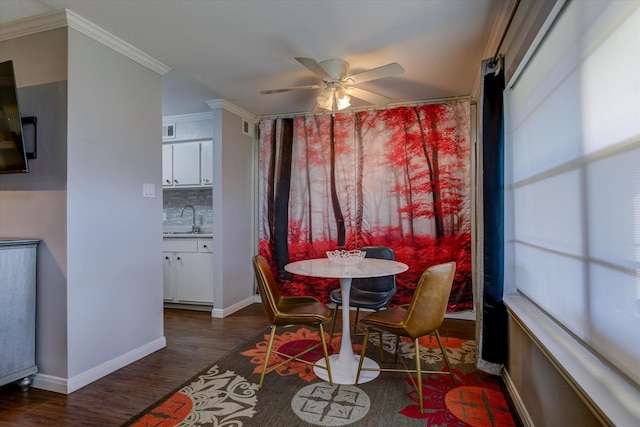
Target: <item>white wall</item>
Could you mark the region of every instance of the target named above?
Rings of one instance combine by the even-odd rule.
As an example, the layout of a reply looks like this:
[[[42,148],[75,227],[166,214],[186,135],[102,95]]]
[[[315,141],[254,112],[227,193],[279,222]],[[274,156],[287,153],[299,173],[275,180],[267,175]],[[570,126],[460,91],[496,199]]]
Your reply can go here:
[[[30,161],[30,174],[0,175],[0,238],[30,238],[42,240],[38,247],[37,270],[36,362],[41,373],[57,378],[67,378],[67,330],[66,326],[67,308],[67,290],[66,286],[67,266],[66,215],[66,102],[67,58],[67,29],[63,28],[0,42],[0,61],[13,60],[22,111],[25,115],[38,116],[38,158]]]
[[[67,284],[68,366],[69,387],[73,389],[120,367],[127,360],[121,360],[128,352],[135,352],[148,345],[153,347],[164,346],[162,291],[162,203],[161,165],[162,85],[161,76],[77,31],[69,29],[67,230],[68,280]],[[155,185],[156,197],[143,197],[144,183]]]
[[[223,317],[253,302],[254,284],[251,260],[254,253],[253,218],[253,138],[242,133],[242,118],[232,112],[222,108],[215,108],[213,112],[214,146],[213,222],[214,264],[214,304],[213,317]]]
[[[40,238],[37,267],[37,314],[36,359],[39,369],[33,382],[34,387],[69,393],[164,346],[162,286],[162,201],[161,168],[162,76],[156,72],[96,41],[75,28],[85,29],[88,23],[77,21],[71,25],[26,36],[4,29],[5,38],[0,43],[0,60],[14,60],[20,95],[24,97],[23,114],[38,116],[38,158],[30,161],[31,173],[0,176],[0,238]],[[156,197],[143,197],[144,183],[155,185]],[[59,22],[70,18],[62,11],[54,17]]]

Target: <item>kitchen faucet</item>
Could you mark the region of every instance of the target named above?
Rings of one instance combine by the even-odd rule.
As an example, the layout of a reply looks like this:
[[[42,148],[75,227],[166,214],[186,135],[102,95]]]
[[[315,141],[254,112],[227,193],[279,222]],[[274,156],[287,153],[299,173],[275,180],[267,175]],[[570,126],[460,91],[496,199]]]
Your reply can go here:
[[[192,224],[192,233],[197,233],[199,232],[199,228],[196,224],[196,211],[193,205],[185,205],[182,209],[181,214],[181,218],[184,214],[184,212],[186,208],[191,208],[192,210],[193,215]]]

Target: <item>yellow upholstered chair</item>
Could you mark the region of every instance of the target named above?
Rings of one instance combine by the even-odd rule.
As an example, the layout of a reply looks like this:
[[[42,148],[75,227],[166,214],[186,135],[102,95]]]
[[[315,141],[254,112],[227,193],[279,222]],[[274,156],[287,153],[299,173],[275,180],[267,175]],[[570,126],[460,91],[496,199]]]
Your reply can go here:
[[[270,267],[264,257],[258,255],[253,258],[253,263],[263,307],[271,326],[270,337],[259,385],[261,389],[266,374],[289,362],[295,360],[310,365],[327,369],[329,381],[332,385],[332,380],[326,340],[322,323],[330,321],[331,317],[331,311],[326,305],[315,298],[305,296],[289,297],[281,296],[274,279]],[[310,346],[293,356],[272,349],[273,341],[277,327],[290,325],[304,325],[318,327],[321,342]],[[300,358],[304,355],[313,350],[319,346],[322,346],[326,367]],[[267,370],[269,358],[272,352],[284,358],[282,362]]]
[[[361,319],[360,325],[365,328],[365,335],[355,383],[358,384],[361,371],[366,370],[402,372],[408,373],[411,380],[418,391],[421,413],[423,409],[422,374],[418,341],[420,337],[434,333],[454,384],[455,378],[446,352],[439,335],[438,329],[443,322],[452,285],[456,269],[455,263],[451,262],[430,267],[422,275],[416,288],[410,304],[379,311],[372,313]],[[400,358],[404,369],[377,368],[363,368],[362,364],[371,330],[387,332],[397,336],[411,338],[415,347],[415,369],[409,369],[403,358]],[[424,371],[432,373],[448,373],[443,371]],[[412,373],[416,373],[417,381],[413,379]],[[397,344],[395,350],[397,355]]]

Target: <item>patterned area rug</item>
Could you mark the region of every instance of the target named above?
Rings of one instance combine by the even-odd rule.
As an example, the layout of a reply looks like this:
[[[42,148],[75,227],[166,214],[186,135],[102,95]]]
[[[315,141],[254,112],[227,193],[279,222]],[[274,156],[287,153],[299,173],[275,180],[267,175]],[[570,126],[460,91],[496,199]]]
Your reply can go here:
[[[405,373],[383,372],[373,381],[358,385],[332,385],[316,377],[312,367],[302,363],[288,364],[266,375],[262,390],[257,389],[267,347],[268,331],[264,331],[191,380],[182,387],[131,420],[127,426],[263,426],[509,426],[519,426],[502,389],[499,378],[475,370],[475,341],[442,337],[457,379],[455,386],[449,375],[435,374],[423,375],[424,412],[419,411],[418,394]],[[286,354],[311,342],[319,342],[317,332],[304,328],[284,328],[276,337],[273,346]],[[424,369],[443,370],[443,357],[434,338],[420,341],[420,354]],[[395,336],[384,334],[385,367],[392,367]],[[399,347],[399,354],[408,359],[414,358],[413,343],[402,341]],[[373,345],[368,345],[368,356],[377,361],[380,357],[377,337],[371,337]],[[340,347],[340,333],[332,339],[330,352],[337,353]],[[309,352],[308,360],[321,359],[321,352]],[[281,359],[278,355],[270,357],[269,366],[275,366]],[[362,345],[353,344],[354,352],[359,353]]]

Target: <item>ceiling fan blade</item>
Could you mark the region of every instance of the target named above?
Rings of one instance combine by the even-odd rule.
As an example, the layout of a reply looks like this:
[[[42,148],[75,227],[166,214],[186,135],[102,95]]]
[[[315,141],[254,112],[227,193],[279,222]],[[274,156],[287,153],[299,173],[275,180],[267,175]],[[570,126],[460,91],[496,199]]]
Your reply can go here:
[[[372,104],[377,105],[385,105],[391,102],[392,99],[388,97],[372,92],[362,89],[354,87],[350,87],[346,89],[346,90],[349,95],[366,101]]]
[[[270,90],[264,90],[259,93],[263,94],[267,94],[280,93],[290,91],[305,90],[314,89],[318,89],[322,86],[318,85],[304,85],[302,86],[298,86],[286,88]]]
[[[386,65],[355,74],[348,77],[347,80],[350,84],[357,84],[369,81],[402,74],[403,74],[405,70],[400,64],[396,63],[392,63]]]
[[[316,60],[311,58],[295,57],[296,60],[311,71],[322,79],[327,78],[332,78],[320,65]]]
[[[320,105],[316,103],[314,107],[311,111],[310,114],[314,115],[323,111],[325,111]]]

